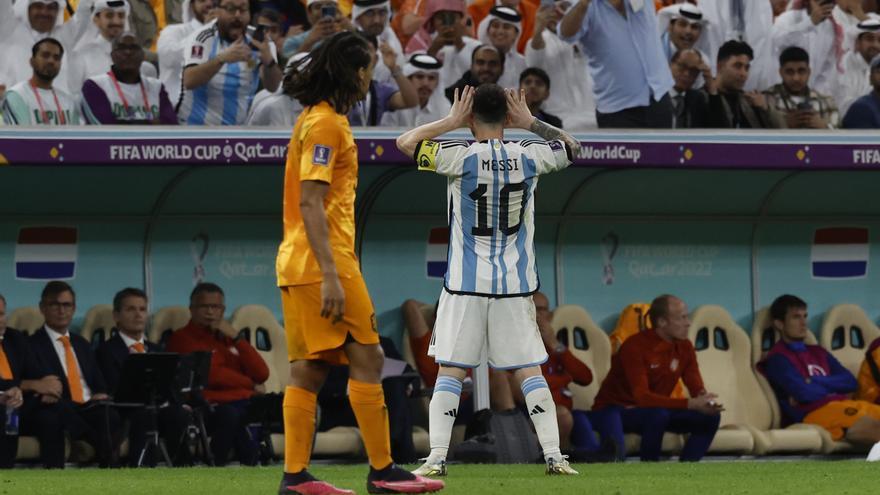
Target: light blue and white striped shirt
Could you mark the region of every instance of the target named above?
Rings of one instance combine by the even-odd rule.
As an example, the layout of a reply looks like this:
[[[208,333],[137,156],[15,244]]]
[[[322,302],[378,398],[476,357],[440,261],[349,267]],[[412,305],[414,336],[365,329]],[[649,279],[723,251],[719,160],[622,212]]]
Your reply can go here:
[[[446,290],[452,293],[499,297],[528,295],[539,289],[534,246],[534,197],[539,175],[563,169],[571,164],[564,142],[557,141],[528,140],[511,143],[493,139],[472,144],[462,141],[422,141],[415,155],[420,170],[433,171],[448,178],[448,220],[450,227],[447,270],[444,283]]]
[[[244,125],[251,103],[260,83],[260,61],[258,51],[252,49],[252,57],[249,61],[224,64],[208,83],[191,90],[182,89],[183,95],[178,111],[180,123],[186,125]],[[187,42],[184,57],[184,68],[204,63],[214,58],[230,44],[219,36],[217,24],[213,23],[201,30],[195,32]],[[249,43],[247,36],[245,42]]]

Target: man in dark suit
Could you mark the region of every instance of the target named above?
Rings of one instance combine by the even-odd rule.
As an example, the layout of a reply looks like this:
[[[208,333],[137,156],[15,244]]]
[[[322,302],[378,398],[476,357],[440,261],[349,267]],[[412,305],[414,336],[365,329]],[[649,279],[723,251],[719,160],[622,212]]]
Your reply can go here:
[[[97,360],[110,392],[117,393],[124,364],[130,354],[162,351],[159,345],[145,341],[144,336],[147,320],[147,297],[143,290],[127,287],[116,294],[113,301],[113,314],[118,333],[102,344],[97,351]],[[191,413],[177,404],[169,403],[161,406],[157,414],[157,418],[160,434],[170,455],[179,460],[183,456],[182,439],[190,422]],[[145,407],[119,410],[122,418],[130,422],[128,464],[136,468],[145,445],[146,434],[150,426],[150,415]],[[155,451],[153,456],[145,457],[143,465],[155,465]]]
[[[675,53],[670,60],[670,68],[674,82],[674,86],[670,91],[673,107],[673,128],[681,129],[688,128],[698,128],[705,127],[708,108],[707,98],[705,93],[693,88],[701,73],[711,75],[710,69],[703,60],[699,52],[693,49],[683,49]]]
[[[33,362],[26,374],[28,378],[39,378],[51,375],[59,377],[62,387],[61,394],[40,394],[36,397],[41,406],[34,409],[32,418],[27,418],[40,443],[42,460],[46,466],[62,468],[64,464],[64,439],[66,431],[72,440],[85,439],[95,448],[100,467],[111,467],[118,464],[118,458],[120,421],[118,413],[106,404],[108,400],[107,387],[90,344],[82,337],[68,332],[75,310],[75,292],[66,282],[52,281],[45,286],[41,296],[40,309],[46,323],[29,338],[28,344]]]
[[[0,420],[5,425],[7,421],[6,411],[10,407],[14,409],[16,414],[20,414],[23,401],[21,382],[27,353],[25,337],[21,333],[6,327],[6,299],[0,294],[0,395]],[[18,435],[0,434],[0,468],[12,468],[16,457],[18,444]]]

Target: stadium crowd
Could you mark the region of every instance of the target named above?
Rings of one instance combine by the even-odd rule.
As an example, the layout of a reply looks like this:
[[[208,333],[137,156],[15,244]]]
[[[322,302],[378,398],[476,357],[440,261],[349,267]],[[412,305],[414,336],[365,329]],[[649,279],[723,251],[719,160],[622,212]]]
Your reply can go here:
[[[0,90],[3,94],[3,121],[8,125],[145,124],[291,126],[302,106],[283,93],[283,75],[308,62],[308,52],[341,29],[362,33],[374,46],[376,70],[368,96],[348,115],[352,126],[411,127],[440,118],[448,113],[454,89],[489,82],[526,91],[531,111],[546,122],[576,131],[597,127],[662,128],[880,128],[880,17],[877,0],[714,0],[679,3],[662,0],[329,0],[7,0],[0,2]]]

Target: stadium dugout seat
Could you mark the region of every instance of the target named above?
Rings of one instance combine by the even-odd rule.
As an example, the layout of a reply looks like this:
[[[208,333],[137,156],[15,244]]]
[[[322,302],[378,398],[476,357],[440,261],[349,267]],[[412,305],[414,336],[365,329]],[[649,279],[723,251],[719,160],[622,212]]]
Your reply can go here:
[[[151,342],[159,344],[164,348],[167,340],[174,331],[183,327],[190,321],[191,315],[189,309],[184,306],[170,306],[162,308],[153,314],[150,326],[147,333],[147,340]]]
[[[824,316],[819,339],[820,345],[826,349],[845,367],[857,377],[865,357],[865,353],[872,342],[880,336],[880,329],[868,317],[862,308],[853,304],[840,304],[831,308]]]
[[[751,336],[752,346],[752,364],[760,386],[769,402],[772,410],[773,420],[772,428],[776,429],[780,428],[782,421],[782,415],[776,398],[771,386],[763,374],[755,367],[765,357],[767,352],[773,347],[780,337],[778,332],[773,326],[769,310],[766,306],[755,314]],[[835,442],[828,431],[816,425],[799,423],[787,426],[785,430],[794,430],[815,431],[821,437],[821,453],[828,454],[850,452],[857,449],[847,441]],[[818,345],[814,332],[809,331],[806,338],[806,343],[810,345]]]
[[[26,333],[31,334],[43,326],[45,320],[38,307],[34,306],[28,307],[19,307],[9,313],[7,319],[7,323],[8,327],[16,329]]]
[[[699,367],[707,390],[717,394],[725,409],[721,417],[721,426],[708,452],[718,454],[753,454],[760,455],[795,452],[814,453],[821,451],[822,441],[818,432],[812,430],[792,429],[781,429],[773,426],[773,411],[769,400],[762,391],[751,365],[751,343],[745,331],[735,323],[728,312],[720,306],[708,305],[697,308],[693,314],[689,335],[695,347]]]
[[[113,317],[113,308],[111,304],[95,305],[87,311],[80,333],[80,335],[90,342],[94,349],[110,337],[116,332],[115,325],[115,321]]]
[[[266,393],[284,393],[289,373],[289,364],[287,354],[286,339],[283,327],[279,324],[271,310],[262,305],[246,305],[238,308],[233,312],[230,321],[232,327],[244,333],[246,339],[257,351],[266,363],[270,371],[269,378],[265,383]]]
[[[591,410],[596,395],[611,366],[611,344],[607,335],[592,319],[585,309],[577,305],[562,305],[554,310],[552,325],[557,334],[557,338],[566,345],[573,354],[589,366],[593,374],[593,382],[588,386],[568,385],[573,395],[574,408],[587,411]],[[664,453],[679,453],[683,445],[682,435],[667,433],[663,436],[662,449]],[[640,447],[641,437],[637,434],[626,434],[624,438],[627,454],[637,453]]]

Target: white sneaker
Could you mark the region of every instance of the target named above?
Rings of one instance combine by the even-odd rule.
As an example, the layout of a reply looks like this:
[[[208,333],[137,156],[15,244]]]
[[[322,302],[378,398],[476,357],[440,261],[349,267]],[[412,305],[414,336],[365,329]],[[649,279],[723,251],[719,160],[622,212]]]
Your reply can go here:
[[[412,473],[419,476],[434,477],[442,477],[447,475],[447,466],[446,461],[442,459],[438,462],[431,462],[425,459],[425,463],[417,469],[412,471]]]
[[[866,461],[871,462],[875,462],[880,461],[880,442],[877,442],[872,448],[867,456]]]
[[[549,475],[577,475],[580,473],[572,468],[567,460],[567,456],[563,456],[559,459],[547,459],[546,474]]]

